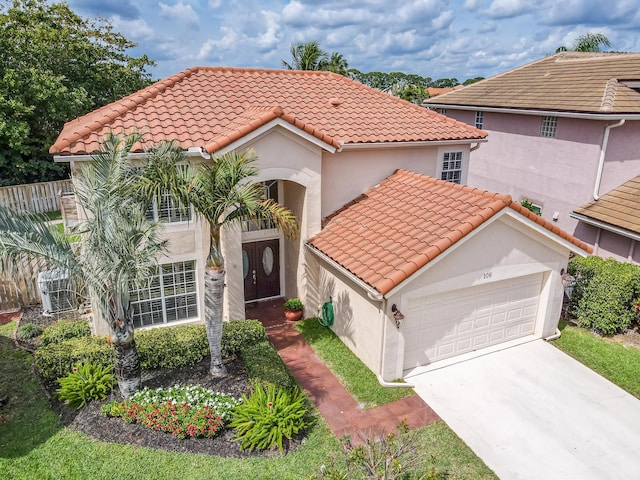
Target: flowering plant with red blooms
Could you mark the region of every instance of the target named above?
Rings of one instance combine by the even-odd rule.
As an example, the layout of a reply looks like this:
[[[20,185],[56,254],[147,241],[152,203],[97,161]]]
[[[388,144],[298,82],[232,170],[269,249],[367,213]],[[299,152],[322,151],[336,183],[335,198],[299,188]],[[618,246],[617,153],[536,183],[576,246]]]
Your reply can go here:
[[[129,400],[122,402],[113,402],[103,405],[103,415],[111,417],[122,417],[126,423],[138,423],[153,430],[167,432],[180,438],[193,437],[214,437],[225,425],[225,419],[229,416],[232,409],[241,402],[229,395],[209,390],[195,385],[183,386],[177,385],[168,389],[161,389],[153,390],[146,388],[133,395]]]

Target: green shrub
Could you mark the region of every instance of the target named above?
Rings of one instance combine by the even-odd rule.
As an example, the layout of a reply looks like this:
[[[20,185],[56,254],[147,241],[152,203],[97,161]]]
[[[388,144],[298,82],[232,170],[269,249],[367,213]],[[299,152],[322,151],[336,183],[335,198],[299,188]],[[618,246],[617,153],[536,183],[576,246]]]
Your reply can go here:
[[[425,467],[427,455],[419,445],[419,436],[416,430],[410,432],[407,424],[404,420],[397,428],[397,433],[385,434],[382,430],[376,436],[368,435],[364,444],[354,446],[347,435],[341,439],[343,448],[341,453],[342,461],[338,460],[335,455],[330,456],[328,464],[323,464],[320,469],[320,479],[384,479],[391,480],[409,478],[419,478],[427,480],[436,480],[442,478],[433,468],[425,473]]]
[[[80,363],[87,362],[104,367],[110,366],[114,364],[114,356],[113,347],[107,343],[104,337],[84,337],[80,338],[74,338],[58,343],[52,343],[48,345],[39,347],[35,353],[35,363],[42,376],[49,380],[54,380],[64,376],[75,366]]]
[[[222,339],[222,356],[226,357],[240,353],[243,349],[267,340],[267,336],[263,325],[258,320],[232,320],[223,324]]]
[[[640,266],[632,264],[619,262],[613,259],[603,259],[593,256],[585,258],[576,258],[570,263],[568,271],[576,280],[571,300],[571,312],[576,318],[580,326],[598,331],[603,334],[613,334],[624,330],[629,327],[634,318],[636,301],[640,293]]]
[[[111,390],[115,382],[114,376],[112,372],[113,368],[111,365],[105,367],[89,363],[84,363],[73,368],[71,373],[57,380],[60,386],[55,392],[56,396],[68,406],[79,409],[86,405],[87,401],[98,399],[104,399]]]
[[[284,446],[285,438],[291,441],[292,437],[311,425],[307,418],[307,408],[304,394],[299,388],[291,389],[278,389],[274,386],[270,385],[264,389],[258,384],[249,397],[243,396],[243,403],[235,407],[233,414],[233,419],[229,426],[236,429],[235,440],[240,441],[240,448],[251,451],[257,448],[261,450],[277,447],[282,453]]]
[[[54,343],[59,343],[74,338],[89,337],[91,334],[90,328],[88,322],[84,320],[80,320],[76,321],[60,321],[44,329],[41,339],[42,345],[48,345]]]
[[[274,385],[285,388],[292,388],[298,385],[297,383],[282,359],[268,340],[267,340],[245,347],[240,354],[246,367],[249,378],[253,384]]]
[[[24,323],[26,324],[21,324],[16,333],[16,337],[20,340],[25,340],[33,338],[37,336],[42,332],[42,328],[36,324],[30,323]]]
[[[161,368],[176,368],[196,364],[210,353],[204,324],[195,324],[137,331],[135,335],[138,352],[142,368],[146,370]],[[42,375],[47,379],[54,380],[65,375],[77,363],[86,361],[105,366],[113,364],[113,348],[101,337],[81,337],[50,343],[39,348],[36,352],[36,364]],[[222,342],[222,351],[224,357],[234,354],[246,347],[264,342],[266,338],[264,327],[256,320],[236,320],[223,323]]]
[[[142,368],[146,370],[161,368],[176,368],[195,364],[209,354],[209,348],[204,324],[157,328],[138,331],[134,334]]]

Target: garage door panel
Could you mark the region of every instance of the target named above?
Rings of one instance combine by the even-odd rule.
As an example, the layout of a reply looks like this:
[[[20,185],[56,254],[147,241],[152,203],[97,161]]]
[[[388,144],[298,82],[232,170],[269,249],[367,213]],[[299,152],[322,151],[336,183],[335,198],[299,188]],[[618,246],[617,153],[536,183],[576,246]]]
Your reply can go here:
[[[483,348],[534,333],[542,281],[542,273],[436,295],[422,297],[408,301],[409,308],[402,329],[405,340],[404,369],[410,368]]]

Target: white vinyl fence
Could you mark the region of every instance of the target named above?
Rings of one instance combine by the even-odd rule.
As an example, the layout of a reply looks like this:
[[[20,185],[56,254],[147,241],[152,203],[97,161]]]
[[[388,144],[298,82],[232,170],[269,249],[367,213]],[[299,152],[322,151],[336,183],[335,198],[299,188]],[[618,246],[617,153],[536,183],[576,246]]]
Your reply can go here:
[[[72,191],[72,180],[59,180],[61,181],[43,182],[12,186],[0,187],[0,205],[10,208],[19,214],[32,213],[45,213],[60,210],[59,198],[62,192],[68,192]]]

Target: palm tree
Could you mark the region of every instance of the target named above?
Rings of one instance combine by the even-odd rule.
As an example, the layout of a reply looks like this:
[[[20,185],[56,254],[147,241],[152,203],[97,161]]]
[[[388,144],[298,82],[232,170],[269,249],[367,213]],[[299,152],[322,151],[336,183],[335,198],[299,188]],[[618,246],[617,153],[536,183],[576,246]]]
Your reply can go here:
[[[348,62],[343,56],[343,55],[337,52],[333,52],[328,60],[321,62],[321,70],[329,71],[343,75],[347,76],[348,70]]]
[[[83,284],[97,311],[106,321],[110,329],[110,340],[115,350],[115,374],[122,395],[127,398],[141,386],[141,369],[135,342],[130,293],[132,287],[146,284],[156,270],[158,256],[166,250],[167,244],[159,238],[159,224],[146,220],[146,209],[139,197],[133,194],[137,181],[130,168],[128,154],[139,137],[133,134],[125,139],[110,134],[103,144],[103,151],[92,157],[93,161],[84,163],[77,174],[79,182],[76,191],[76,202],[86,218],[74,229],[79,238],[77,245],[70,244],[67,236],[48,229],[45,224],[27,216],[19,217],[6,208],[0,209],[0,258],[3,269],[22,261],[37,261],[41,268],[57,268],[66,270],[73,285]]]
[[[320,48],[318,41],[311,41],[307,43],[295,43],[291,44],[290,49],[292,60],[292,64],[290,64],[284,60],[281,61],[284,68],[291,70],[323,70],[326,68],[322,68],[329,60],[328,54]]]
[[[574,43],[573,48],[569,49],[563,45],[556,50],[556,53],[564,51],[589,52],[602,52],[601,47],[610,47],[611,45],[610,41],[604,34],[598,33],[591,33],[589,32],[578,37]]]
[[[297,229],[296,219],[290,211],[270,199],[265,199],[261,184],[250,181],[258,174],[255,151],[249,150],[240,153],[233,151],[214,158],[214,164],[202,164],[197,168],[188,165],[184,152],[172,143],[162,145],[147,158],[141,179],[141,190],[148,200],[168,192],[173,199],[190,205],[210,224],[210,247],[205,273],[205,321],[211,356],[210,375],[221,376],[226,374],[221,355],[222,311],[225,279],[224,260],[220,246],[220,237],[223,227],[249,219],[258,222],[262,219],[269,219],[290,238],[295,238]]]

